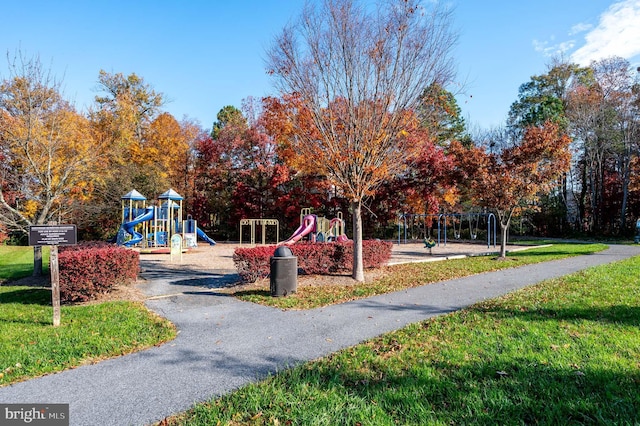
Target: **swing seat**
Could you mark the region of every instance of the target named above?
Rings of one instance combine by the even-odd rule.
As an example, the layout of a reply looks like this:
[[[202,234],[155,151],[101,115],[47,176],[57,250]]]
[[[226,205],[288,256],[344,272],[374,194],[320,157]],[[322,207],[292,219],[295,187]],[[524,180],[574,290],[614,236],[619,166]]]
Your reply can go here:
[[[425,238],[424,240],[424,244],[425,244],[424,248],[428,248],[430,249],[434,247],[435,247],[436,244],[434,240]]]

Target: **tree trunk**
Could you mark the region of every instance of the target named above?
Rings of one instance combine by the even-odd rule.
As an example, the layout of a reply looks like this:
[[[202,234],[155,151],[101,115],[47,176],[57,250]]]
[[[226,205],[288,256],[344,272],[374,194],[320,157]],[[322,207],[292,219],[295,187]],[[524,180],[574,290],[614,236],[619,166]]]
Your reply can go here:
[[[501,241],[500,254],[500,258],[506,258],[506,254],[507,236],[508,224],[506,227],[502,222],[501,224]]]
[[[506,253],[507,239],[508,231],[510,224],[511,214],[509,214],[509,216],[505,223],[501,217],[500,224],[501,243],[500,252],[500,258],[506,258]]]
[[[587,217],[586,214],[586,205],[588,182],[587,178],[586,161],[582,170],[581,182],[582,182],[580,190],[579,201],[579,224],[578,231],[583,233],[584,229],[584,224]]]
[[[351,205],[353,212],[353,261],[352,278],[359,282],[365,282],[364,274],[362,240],[362,215],[361,217],[362,204],[362,200],[352,201]]]
[[[626,214],[628,201],[630,178],[631,172],[630,156],[626,156],[622,162],[623,166],[622,181],[622,201],[620,215],[620,235],[626,235]]]
[[[43,271],[42,248],[41,246],[35,246],[33,247],[34,255],[34,261],[33,276],[42,276]]]

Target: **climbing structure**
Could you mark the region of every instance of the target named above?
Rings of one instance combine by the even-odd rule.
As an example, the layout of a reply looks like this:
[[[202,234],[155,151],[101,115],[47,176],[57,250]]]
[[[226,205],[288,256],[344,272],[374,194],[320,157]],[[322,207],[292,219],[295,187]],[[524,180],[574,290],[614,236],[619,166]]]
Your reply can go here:
[[[144,248],[159,247],[168,247],[173,235],[181,235],[184,248],[196,247],[198,237],[211,245],[216,245],[215,241],[206,235],[197,225],[196,221],[189,217],[183,221],[183,198],[174,189],[169,189],[158,197],[157,206],[147,206],[145,197],[136,190],[132,190],[121,198],[122,216],[122,224],[118,233],[117,244],[129,247],[135,246]]]

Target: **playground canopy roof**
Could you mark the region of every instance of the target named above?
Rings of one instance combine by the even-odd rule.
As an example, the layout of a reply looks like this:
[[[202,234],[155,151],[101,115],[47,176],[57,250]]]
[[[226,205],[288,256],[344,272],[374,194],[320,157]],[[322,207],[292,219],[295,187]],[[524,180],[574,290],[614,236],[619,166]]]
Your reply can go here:
[[[179,201],[183,200],[183,197],[177,193],[177,192],[172,189],[169,189],[158,197],[158,199],[162,200],[164,199],[174,201]]]
[[[146,197],[145,197],[136,190],[134,189],[129,192],[120,198],[123,200],[144,201],[146,200]]]

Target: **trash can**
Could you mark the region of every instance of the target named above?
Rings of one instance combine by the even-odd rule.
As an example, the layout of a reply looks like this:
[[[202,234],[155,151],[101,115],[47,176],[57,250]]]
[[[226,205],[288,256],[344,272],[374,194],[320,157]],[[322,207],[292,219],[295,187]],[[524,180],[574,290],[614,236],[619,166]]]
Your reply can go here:
[[[275,250],[273,257],[270,258],[270,290],[271,296],[276,297],[286,296],[297,291],[297,257],[294,256],[290,248],[285,246],[281,246]]]

